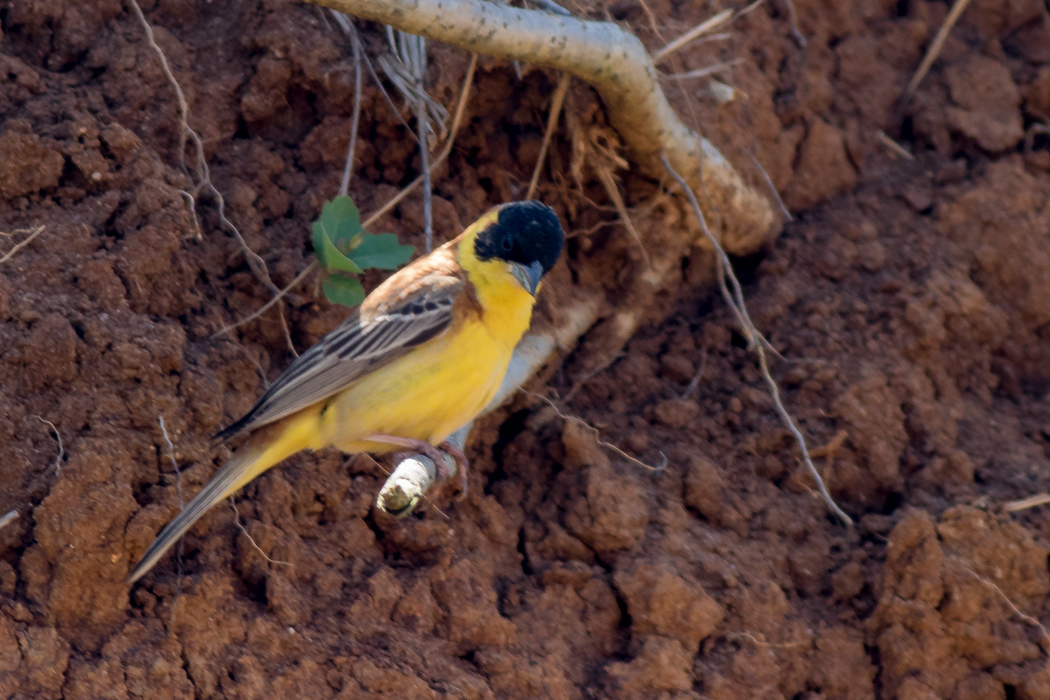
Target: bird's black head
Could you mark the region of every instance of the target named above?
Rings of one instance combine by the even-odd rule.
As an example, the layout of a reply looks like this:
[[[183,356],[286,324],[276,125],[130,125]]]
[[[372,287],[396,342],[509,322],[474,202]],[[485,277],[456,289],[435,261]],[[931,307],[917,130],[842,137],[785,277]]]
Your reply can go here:
[[[481,261],[499,259],[511,264],[511,270],[527,290],[534,294],[540,278],[552,268],[560,256],[564,243],[565,234],[553,209],[536,201],[509,203],[500,208],[495,221],[477,235],[475,242],[475,253]]]

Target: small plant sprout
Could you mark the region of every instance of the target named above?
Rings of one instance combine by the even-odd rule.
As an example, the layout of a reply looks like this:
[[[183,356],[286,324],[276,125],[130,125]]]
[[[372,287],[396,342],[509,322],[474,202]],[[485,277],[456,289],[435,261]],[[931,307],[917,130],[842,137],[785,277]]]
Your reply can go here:
[[[360,219],[360,213],[352,199],[346,196],[337,196],[323,206],[320,218],[313,223],[313,244],[320,266],[324,273],[322,288],[329,301],[349,307],[357,306],[366,296],[358,276],[366,269],[394,270],[408,262],[414,251],[414,246],[400,244],[394,233],[372,234],[365,231]]]

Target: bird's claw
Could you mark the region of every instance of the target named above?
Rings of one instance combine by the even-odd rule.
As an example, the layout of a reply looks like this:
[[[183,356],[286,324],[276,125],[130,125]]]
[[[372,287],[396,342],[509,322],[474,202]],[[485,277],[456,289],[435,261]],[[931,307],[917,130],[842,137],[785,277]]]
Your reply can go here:
[[[454,459],[457,468],[458,486],[455,498],[459,502],[466,498],[468,487],[468,475],[469,463],[462,449],[449,441],[443,441],[438,448],[426,441],[382,434],[369,436],[368,440],[412,449],[429,457],[435,466],[435,483],[442,483],[450,479],[451,471],[441,450],[443,450]]]
[[[466,498],[468,491],[468,480],[469,462],[462,448],[448,441],[445,441],[440,444],[440,448],[452,456],[457,466],[458,486],[458,492],[455,496],[457,501],[461,501]],[[448,475],[446,467],[446,478]]]

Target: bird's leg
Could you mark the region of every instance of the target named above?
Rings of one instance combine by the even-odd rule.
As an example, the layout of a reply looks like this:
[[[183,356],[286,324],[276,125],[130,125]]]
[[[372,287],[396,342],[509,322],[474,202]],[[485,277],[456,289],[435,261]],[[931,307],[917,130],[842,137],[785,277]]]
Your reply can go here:
[[[369,441],[383,443],[414,450],[427,456],[433,461],[438,482],[444,481],[450,477],[450,471],[443,455],[439,450],[427,441],[384,434],[375,434],[363,439]],[[456,461],[458,468],[460,464],[459,457],[450,450],[447,450]]]
[[[468,489],[468,476],[469,462],[462,448],[447,439],[438,446],[453,457],[457,466],[457,473],[459,481],[459,492],[456,497],[456,500],[462,500],[466,498]]]

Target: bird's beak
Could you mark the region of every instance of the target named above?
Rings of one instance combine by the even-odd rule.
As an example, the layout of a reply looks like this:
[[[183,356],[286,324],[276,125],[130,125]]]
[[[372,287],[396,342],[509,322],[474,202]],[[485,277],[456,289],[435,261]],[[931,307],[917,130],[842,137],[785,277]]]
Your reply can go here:
[[[512,274],[522,287],[533,296],[535,296],[544,272],[541,262],[533,261],[530,265],[526,266],[520,263],[510,262],[510,270]]]

